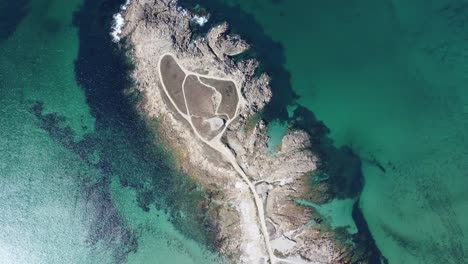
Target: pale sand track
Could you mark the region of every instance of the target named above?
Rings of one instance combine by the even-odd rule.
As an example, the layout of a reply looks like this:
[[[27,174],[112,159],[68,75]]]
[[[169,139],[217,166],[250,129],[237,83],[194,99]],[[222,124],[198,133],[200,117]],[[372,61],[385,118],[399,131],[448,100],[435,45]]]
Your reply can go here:
[[[265,220],[265,215],[262,201],[256,191],[254,186],[237,162],[233,154],[225,145],[221,143],[221,138],[229,124],[235,119],[238,114],[240,101],[238,101],[235,112],[235,116],[227,120],[226,124],[223,130],[211,140],[204,139],[199,133],[192,122],[190,116],[190,112],[187,106],[187,101],[183,88],[183,94],[187,110],[187,114],[184,114],[177,106],[165,86],[163,81],[161,81],[162,88],[177,111],[190,125],[196,136],[203,142],[218,152],[233,166],[236,171],[247,184],[253,196],[256,205],[260,228],[264,238],[266,249],[267,249],[271,264],[276,263],[276,258],[273,253],[270,244],[269,234],[268,233]],[[186,73],[182,87],[184,87],[186,77],[191,74],[197,76],[200,82],[200,76],[220,80],[225,80],[232,81],[229,79],[203,75],[186,70],[178,61],[174,55],[170,53],[162,54],[158,62],[158,72],[161,79],[162,80],[160,63],[162,58],[167,55],[172,56],[174,60],[178,63],[180,68]],[[241,98],[241,93],[239,88],[235,82],[233,81],[235,85],[238,96],[238,98]],[[214,89],[216,88],[210,86]]]

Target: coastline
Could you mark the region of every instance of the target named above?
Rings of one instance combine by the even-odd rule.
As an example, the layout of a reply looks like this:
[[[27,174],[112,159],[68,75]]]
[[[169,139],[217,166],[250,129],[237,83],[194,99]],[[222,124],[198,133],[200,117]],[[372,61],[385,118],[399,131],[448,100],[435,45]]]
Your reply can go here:
[[[228,24],[222,24],[209,31],[207,38],[193,40],[190,28],[191,13],[177,6],[176,1],[157,1],[154,6],[143,0],[139,1],[134,0],[122,12],[126,22],[121,35],[130,52],[129,56],[135,64],[135,71],[133,75],[137,88],[144,98],[139,107],[142,113],[149,118],[158,118],[162,140],[175,152],[177,162],[181,169],[199,182],[212,195],[211,199],[217,208],[212,211],[213,219],[217,224],[218,234],[217,241],[221,255],[227,255],[234,263],[250,263],[254,261],[267,261],[263,239],[256,224],[258,216],[252,199],[245,199],[250,196],[249,189],[232,168],[201,141],[193,138],[193,132],[188,123],[181,118],[167,96],[161,89],[161,81],[156,71],[161,56],[168,52],[175,54],[182,65],[191,71],[234,80],[242,89],[243,99],[239,115],[227,129],[221,140],[233,153],[239,165],[255,184],[255,188],[262,198],[269,224],[268,232],[273,234],[271,243],[276,245],[275,254],[284,259],[284,263],[349,263],[354,257],[350,246],[337,242],[334,234],[328,230],[309,226],[309,222],[315,213],[309,208],[296,204],[293,200],[311,196],[308,173],[316,170],[319,160],[311,151],[311,139],[307,133],[297,129],[289,130],[283,140],[277,156],[268,155],[266,124],[263,120],[256,123],[250,134],[245,132],[248,121],[257,113],[267,105],[271,98],[270,78],[264,73],[257,77],[255,75],[259,62],[253,59],[238,62],[234,62],[230,57],[237,52],[242,53],[249,45],[243,41],[240,49],[232,53],[232,40],[239,41],[240,36],[228,36]],[[254,251],[248,251],[253,247]]]

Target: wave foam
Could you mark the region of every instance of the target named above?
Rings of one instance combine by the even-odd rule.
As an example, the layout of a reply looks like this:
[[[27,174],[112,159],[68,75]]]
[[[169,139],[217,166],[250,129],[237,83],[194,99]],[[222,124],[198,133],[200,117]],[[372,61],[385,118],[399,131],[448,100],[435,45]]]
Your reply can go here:
[[[192,21],[200,26],[204,26],[204,24],[208,22],[209,16],[202,16],[194,15],[192,19]]]
[[[122,13],[120,12],[113,15],[113,22],[111,28],[111,34],[113,42],[117,43],[118,42],[120,41],[120,34],[122,33],[122,29],[125,24],[125,21],[122,15],[120,14]],[[130,0],[127,0],[120,8],[121,11],[122,11],[126,10],[130,3]]]

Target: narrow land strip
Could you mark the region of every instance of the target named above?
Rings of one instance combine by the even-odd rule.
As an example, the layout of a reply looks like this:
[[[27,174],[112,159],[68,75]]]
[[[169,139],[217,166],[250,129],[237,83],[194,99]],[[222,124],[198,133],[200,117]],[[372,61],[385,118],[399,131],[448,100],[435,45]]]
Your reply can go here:
[[[221,137],[230,123],[235,119],[238,114],[240,102],[238,100],[236,107],[235,115],[227,120],[225,127],[217,136],[210,140],[207,140],[201,136],[195,127],[191,119],[187,103],[187,99],[183,88],[182,92],[188,114],[183,113],[178,107],[168,90],[163,81],[161,83],[164,91],[173,105],[174,105],[179,114],[189,123],[196,136],[203,142],[220,153],[233,167],[249,187],[254,199],[257,210],[260,228],[265,240],[265,245],[270,259],[270,263],[276,263],[276,259],[271,248],[268,230],[267,229],[265,219],[265,214],[262,201],[256,191],[254,186],[237,162],[232,152],[225,147],[221,142]],[[161,72],[161,60],[166,56],[172,56],[175,61],[179,64],[179,66],[186,74],[182,85],[184,85],[188,75],[195,75],[201,77],[222,80],[232,81],[232,80],[215,77],[201,75],[197,73],[191,72],[185,69],[178,63],[176,57],[172,54],[168,53],[162,55],[158,64],[158,70],[160,78],[164,78]],[[241,96],[239,87],[235,83],[238,99]]]

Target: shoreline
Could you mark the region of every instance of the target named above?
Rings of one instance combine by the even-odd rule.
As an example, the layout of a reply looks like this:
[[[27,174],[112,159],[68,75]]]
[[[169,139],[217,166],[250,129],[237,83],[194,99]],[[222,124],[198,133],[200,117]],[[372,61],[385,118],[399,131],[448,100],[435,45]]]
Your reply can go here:
[[[314,213],[309,209],[287,201],[292,197],[298,198],[310,195],[307,187],[303,183],[306,173],[316,170],[317,157],[310,152],[310,138],[306,133],[296,129],[289,130],[283,139],[279,153],[293,156],[269,157],[263,153],[267,148],[266,126],[263,121],[257,122],[250,135],[243,134],[242,130],[246,127],[247,121],[265,106],[270,99],[269,77],[264,73],[259,77],[253,77],[259,62],[252,59],[235,63],[223,55],[226,50],[216,44],[220,37],[229,46],[229,38],[224,35],[227,30],[227,24],[212,28],[209,32],[207,38],[194,43],[190,36],[190,13],[183,14],[174,1],[157,1],[156,5],[169,9],[164,12],[173,13],[161,19],[166,22],[181,20],[180,32],[170,33],[167,25],[153,25],[148,28],[140,24],[143,15],[151,10],[158,10],[158,6],[154,7],[138,5],[146,2],[133,0],[123,13],[127,23],[123,30],[124,43],[130,47],[131,52],[130,56],[137,66],[133,77],[144,96],[144,101],[140,107],[146,116],[160,118],[160,123],[168,136],[165,140],[171,149],[175,150],[184,170],[208,190],[219,190],[222,197],[218,203],[224,204],[224,208],[218,209],[217,220],[221,230],[218,240],[223,242],[219,251],[224,255],[228,255],[236,263],[249,263],[249,257],[258,257],[258,252],[246,257],[239,241],[246,241],[246,225],[241,222],[253,217],[242,211],[240,203],[252,210],[252,203],[232,191],[243,185],[237,181],[232,181],[236,176],[234,172],[201,144],[192,138],[186,122],[182,122],[170,105],[170,99],[161,92],[161,79],[147,70],[155,68],[164,54],[171,51],[178,55],[183,68],[187,66],[189,71],[207,71],[212,75],[233,79],[243,90],[242,98],[246,99],[239,111],[239,117],[223,130],[223,142],[235,155],[236,163],[256,185],[253,190],[258,189],[268,214],[269,232],[273,232],[274,242],[279,245],[275,250],[276,255],[286,256],[286,263],[313,263],[317,261],[336,261],[333,263],[347,263],[343,258],[349,250],[336,245],[331,231],[318,231],[307,226],[308,220]],[[281,171],[282,175],[275,175],[269,178],[266,172],[278,170],[285,163],[290,167]],[[266,250],[259,244],[258,234],[256,239],[247,239],[261,252]],[[236,220],[228,225],[223,222],[224,212]],[[294,212],[295,219],[285,215],[278,217],[276,212]],[[271,202],[271,196],[278,202],[288,204],[276,207]],[[198,154],[209,154],[205,160],[193,156]],[[150,18],[145,23],[154,23],[156,18]],[[243,194],[249,188],[240,187]],[[212,177],[220,172],[224,176]]]
[[[242,169],[240,168],[231,152],[225,149],[225,147],[220,140],[230,123],[236,118],[239,110],[239,104],[242,102],[238,102],[236,106],[235,115],[229,119],[220,133],[214,138],[208,141],[204,140],[202,136],[197,131],[192,121],[186,116],[182,112],[177,106],[173,99],[169,98],[174,107],[178,110],[178,113],[190,123],[193,132],[196,134],[197,138],[221,154],[223,159],[227,159],[241,177],[244,182],[246,182],[254,198],[255,205],[257,209],[257,214],[258,222],[260,222],[261,231],[265,241],[265,246],[266,246],[270,263],[276,263],[276,258],[273,254],[270,244],[269,236],[265,222],[265,217],[263,205],[252,183]],[[166,53],[161,55],[158,64],[158,71],[161,79],[163,75],[161,72],[161,61],[165,56],[170,55],[178,64],[176,57],[171,53]],[[192,72],[188,72],[184,67],[180,67],[186,75],[182,84],[183,87],[188,75],[193,75],[197,76],[199,80],[202,75]],[[231,80],[214,76],[203,75],[203,77],[212,79],[223,80]],[[161,85],[168,98],[170,96],[167,88],[162,81]],[[242,98],[240,95],[240,90],[236,83],[235,85],[236,93]],[[183,95],[186,107],[187,107],[187,96],[183,91]]]

